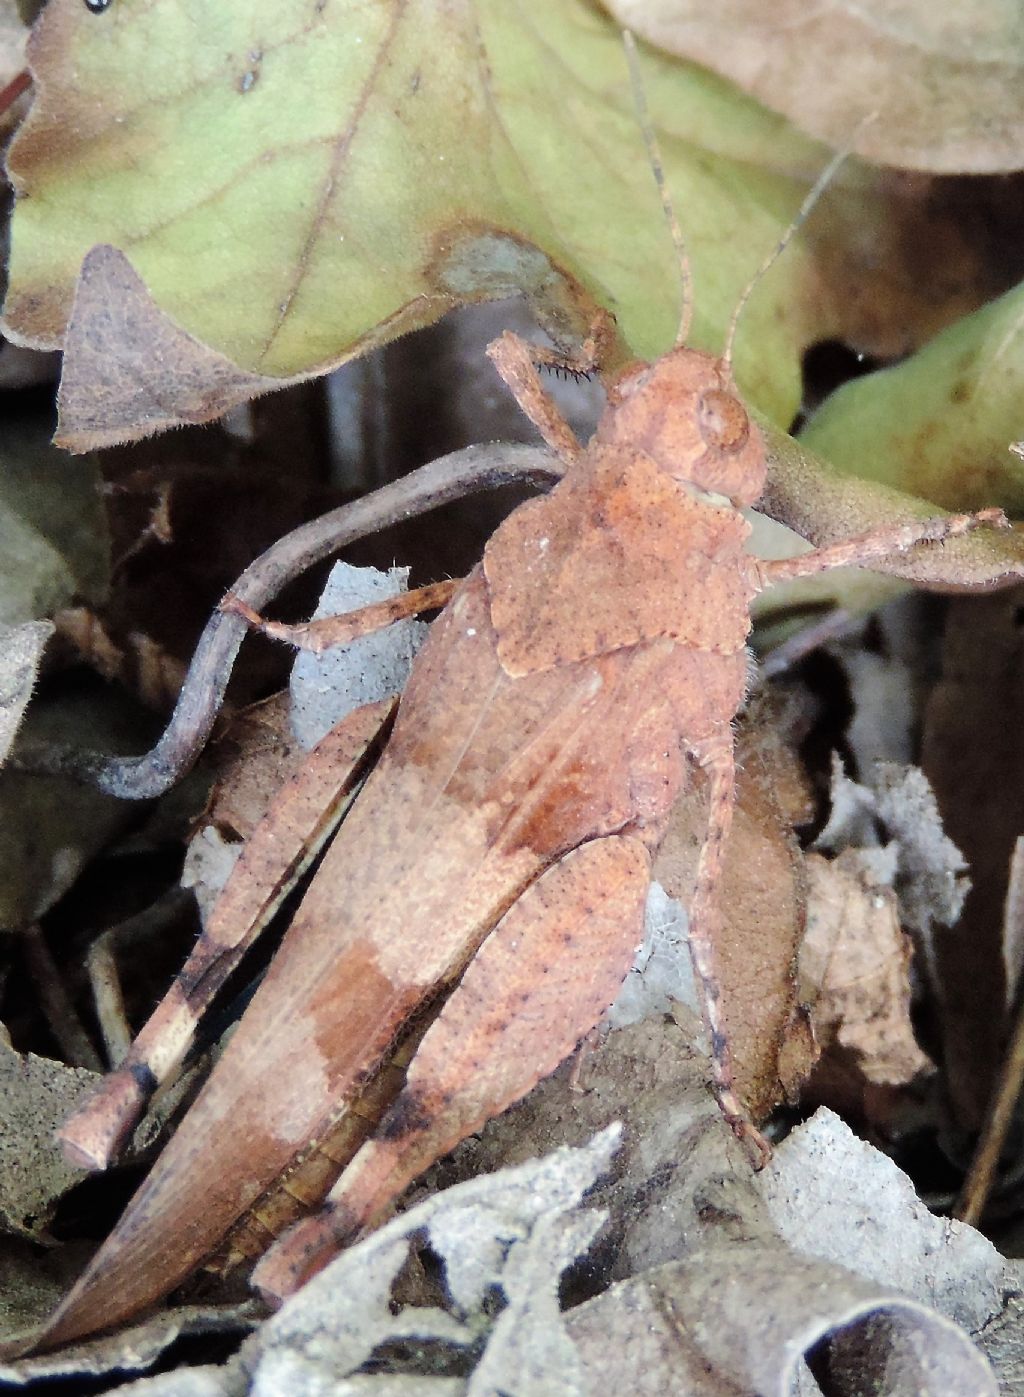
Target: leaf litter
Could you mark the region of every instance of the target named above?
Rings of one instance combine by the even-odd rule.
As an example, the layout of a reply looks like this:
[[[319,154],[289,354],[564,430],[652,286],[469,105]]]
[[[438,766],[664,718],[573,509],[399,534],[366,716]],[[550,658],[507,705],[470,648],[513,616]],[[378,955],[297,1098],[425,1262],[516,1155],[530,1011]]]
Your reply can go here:
[[[687,1361],[711,1391],[748,1390],[788,1391],[805,1354],[814,1351],[813,1362],[821,1363],[821,1345],[828,1343],[828,1364],[832,1373],[846,1373],[848,1382],[862,1382],[866,1373],[887,1364],[894,1373],[895,1359],[883,1355],[900,1354],[900,1374],[888,1391],[916,1391],[929,1375],[911,1356],[925,1347],[960,1390],[996,1390],[976,1355],[957,1335],[886,1286],[881,1293],[846,1274],[861,1270],[841,1248],[825,1270],[794,1261],[782,1244],[760,1233],[729,1189],[742,1196],[751,1190],[743,1164],[728,1161],[731,1144],[703,1091],[704,1065],[673,1024],[665,1022],[665,973],[660,966],[651,987],[650,1020],[633,1028],[649,1038],[623,1042],[623,1031],[610,1036],[604,1048],[591,1049],[592,1061],[584,1067],[584,1102],[598,1107],[598,1120],[587,1120],[588,1133],[610,1110],[622,1114],[622,1086],[631,1076],[615,1058],[616,1045],[642,1065],[649,1081],[655,1061],[662,1072],[661,1097],[646,1120],[642,1109],[630,1117],[626,1140],[634,1140],[634,1158],[641,1157],[638,1178],[619,1180],[619,1196],[631,1196],[635,1218],[616,1218],[615,1208],[608,1209],[623,1235],[617,1244],[617,1261],[609,1270],[614,1282],[605,1294],[562,1315],[555,1300],[558,1277],[587,1247],[602,1220],[591,1218],[542,1230],[533,1257],[521,1256],[521,1272],[492,1260],[508,1243],[502,1227],[484,1234],[494,1268],[484,1271],[487,1285],[503,1292],[506,1306],[493,1326],[469,1337],[463,1315],[425,1321],[419,1315],[408,1321],[417,1337],[424,1328],[433,1344],[447,1345],[464,1356],[469,1347],[477,1362],[472,1377],[410,1376],[397,1379],[406,1390],[416,1390],[412,1383],[446,1384],[446,1390],[489,1390],[476,1375],[498,1368],[505,1383],[509,1369],[523,1390],[573,1390],[573,1383],[587,1383],[588,1363],[595,1364],[595,1372],[605,1373],[609,1363],[608,1336],[620,1337],[617,1324],[626,1323],[621,1344],[611,1344],[615,1353],[626,1344],[626,1335],[636,1336],[637,1317],[650,1338],[652,1326],[642,1316],[664,1315],[667,1305],[678,1318],[666,1333],[659,1333],[650,1357],[651,1391],[664,1382],[667,1369],[677,1376]],[[891,819],[911,848],[937,847],[944,856],[944,866],[936,870],[926,856],[916,855],[909,868],[909,883],[921,864],[927,872],[936,872],[944,886],[956,883],[957,860],[937,828],[935,810],[909,773],[900,779],[916,793],[901,801],[892,795],[901,782],[884,779],[874,794],[837,780],[830,827],[820,842],[833,853],[844,837],[873,853],[867,860],[874,876],[879,876],[875,822]],[[304,1330],[297,1319],[298,1356],[293,1345],[274,1357],[252,1359],[257,1365],[251,1378],[241,1365],[251,1391],[261,1391],[260,1363],[268,1363],[265,1391],[284,1390],[285,1375],[298,1375],[298,1390],[310,1390],[321,1355],[317,1336],[322,1336],[328,1324],[321,1315]],[[114,1361],[120,1366],[152,1361],[157,1349],[186,1326],[208,1323],[194,1308],[179,1320],[158,1320],[129,1339],[129,1357],[110,1340],[99,1343],[101,1369]],[[387,1275],[387,1296],[377,1295],[376,1329],[367,1329],[367,1313],[330,1321],[332,1331],[347,1323],[380,1336],[380,1344],[408,1342],[409,1332],[405,1324],[395,1324],[390,1288],[402,1258]],[[237,1365],[223,1372],[202,1369],[200,1375],[154,1379],[159,1386],[139,1389],[176,1391],[174,1384],[198,1383],[208,1391],[243,1390]],[[482,1264],[462,1252],[460,1239],[464,1230],[461,1223],[449,1234],[431,1229],[432,1243],[449,1270]],[[333,1355],[328,1361],[329,1380],[359,1383],[351,1390],[373,1389],[390,1390],[391,1377],[385,1372],[357,1373],[365,1358],[346,1369],[329,1366],[336,1361]],[[648,952],[644,967],[636,972],[642,978],[654,962],[685,955],[686,943],[679,931],[679,917],[670,936],[665,936],[665,901],[661,901],[657,957]],[[542,1101],[546,1091],[561,1092],[556,1125],[561,1133],[567,1118],[585,1115],[563,1077],[535,1092]],[[704,1150],[715,1152],[715,1178],[731,1179],[724,1198],[700,1191],[701,1168],[692,1169]],[[790,1290],[777,1296],[767,1316],[753,1305],[753,1295],[764,1290],[764,1277],[770,1273],[776,1288],[781,1273],[793,1277]],[[66,1370],[82,1371],[80,1357],[67,1355],[72,1368],[60,1369],[60,1359],[31,1359],[18,1372],[18,1378]],[[688,1109],[682,1083],[687,1080],[687,1067],[666,1060],[664,1036],[672,1033],[688,1067],[692,1088]],[[360,1277],[360,1294],[366,1294],[370,1258],[357,1248],[345,1255]],[[518,1146],[532,1152],[542,1145],[512,1115]],[[674,1165],[683,1201],[672,1195],[657,1172]],[[729,1234],[728,1241],[710,1243],[705,1234],[710,1214]],[[503,1210],[506,1181],[499,1175],[481,1186],[496,1190],[495,1210]],[[547,1357],[541,1373],[521,1373],[521,1365],[540,1353]],[[899,1288],[921,1288],[938,1308],[935,1282],[925,1279]],[[213,1325],[247,1323],[247,1316],[218,1313],[210,1320]],[[422,1227],[417,1211],[400,1220],[406,1237]],[[968,1328],[977,1329],[1003,1313],[995,1307]],[[721,1352],[721,1332],[714,1338],[720,1322],[729,1334],[728,1352]],[[613,1056],[602,1088],[601,1071],[602,1054]],[[904,990],[892,995],[896,1009],[905,1015]],[[668,983],[681,987],[686,974],[677,967]],[[651,1216],[650,1187],[658,1188],[659,1206]],[[778,1152],[778,1171],[782,1170],[790,1147],[784,1144]],[[862,1206],[851,1207],[856,1229],[862,1227]],[[629,1091],[626,1096],[650,1107],[640,1091]],[[744,1252],[731,1254],[738,1228]],[[455,1282],[454,1297],[462,1296],[461,1309],[465,1309],[465,1289]],[[843,1158],[833,1138],[827,1152]],[[648,1205],[647,1218],[637,1205],[637,1195]],[[872,1160],[884,1158],[865,1147],[859,1147]],[[665,1217],[674,1217],[676,1226],[666,1233]],[[525,1289],[517,1292],[518,1274],[526,1279]],[[309,1344],[317,1356],[311,1373]],[[482,1137],[504,1127],[501,1121]],[[537,1300],[547,1290],[546,1307]],[[817,1296],[817,1304],[809,1307],[809,1295]],[[652,1122],[657,1122],[657,1134],[651,1139]],[[376,1237],[361,1245],[373,1249]],[[408,1253],[408,1242],[402,1242],[402,1257]],[[718,1136],[717,1147],[704,1142]],[[823,1287],[831,1301],[822,1303]],[[537,1108],[526,1101],[521,1110]],[[847,1183],[848,1173],[841,1170],[840,1177]],[[896,868],[890,857],[891,877]],[[552,1135],[544,1147],[556,1142]],[[429,1362],[437,1362],[434,1350]],[[914,839],[919,826],[924,832]],[[447,1235],[448,1246],[439,1240]]]
[[[301,1320],[301,1294],[259,1337],[229,1362],[142,1380],[139,1392],[276,1390],[286,1377],[302,1391],[569,1391],[608,1386],[661,1392],[690,1373],[694,1391],[812,1391],[814,1379],[839,1391],[995,1391],[992,1374],[961,1335],[973,1333],[1006,1391],[1019,1382],[1020,1285],[1016,1272],[975,1231],[929,1217],[894,1164],[823,1110],[781,1142],[771,1171],[754,1184],[707,1100],[699,1030],[687,1001],[688,960],[681,902],[654,891],[648,938],[616,1014],[620,1024],[566,1069],[413,1187],[401,1217],[334,1263],[357,1280],[325,1288],[333,1307]],[[962,979],[983,978],[993,962],[955,921],[965,873],[949,829],[979,882],[994,784],[1012,789],[1015,603],[1007,593],[950,605],[943,684],[928,704],[925,763],[940,804],[911,767],[935,649],[902,662],[915,691],[898,718],[902,747],[886,753],[868,665],[843,671],[860,734],[831,734],[857,762],[826,798],[801,745],[821,717],[822,697],[804,675],[786,679],[797,715],[747,716],[748,794],[739,814],[729,904],[737,953],[729,985],[738,1039],[750,1038],[747,1084],[764,1108],[794,1099],[811,1071],[811,1097],[852,1111],[860,1128],[902,1158],[923,1118],[958,1159],[928,1083],[970,1057],[979,1022],[961,1023],[963,1046],[928,1023],[929,994],[950,1007],[950,948]],[[889,375],[874,375],[835,399],[809,427],[802,450],[776,434],[777,467],[766,506],[818,542],[942,503],[1015,501],[1020,480],[1000,438],[1012,428],[1018,319],[1012,298]],[[93,253],[77,296],[95,295],[64,379],[84,411],[81,442],[218,412],[279,381],[239,366],[180,309],[191,299],[212,322],[223,308],[191,279],[165,295],[151,250],[142,281],[132,270],[139,240],[109,236],[128,251]],[[207,839],[245,840],[297,756],[281,705],[234,720],[234,771],[213,794]],[[562,252],[541,230],[541,261],[512,241],[473,236],[474,263],[444,290],[448,299],[526,285],[550,322],[578,307],[563,291],[595,286],[587,251],[571,250],[567,283],[549,280]],[[9,1382],[45,1373],[143,1369],[183,1330],[249,1327],[250,1311],[192,1306],[71,1355],[29,1360]],[[699,74],[657,67],[652,86],[729,116],[697,142],[716,177],[782,130]],[[993,583],[1020,566],[1013,542],[973,540],[928,553],[913,565],[932,582]],[[565,1144],[585,1151],[591,1193],[524,1222],[513,1168],[566,1169]],[[140,31],[100,40],[69,4],[52,23],[77,25],[87,81],[114,92],[102,65],[124,63],[121,41],[141,42]],[[316,332],[312,357],[287,369],[304,373],[406,323],[368,312],[367,326]],[[801,307],[813,279],[802,257],[777,299],[794,317],[785,334],[789,355],[807,323],[826,334],[835,309]],[[762,343],[752,390],[781,422],[789,418],[791,361]],[[36,1286],[39,1314],[52,1305],[60,1280],[43,1285],[21,1240],[5,1254],[4,1273]],[[60,243],[68,275],[42,278],[66,307],[82,251],[105,237],[92,229]],[[625,322],[634,348],[658,337],[652,293],[632,290]],[[699,785],[682,802],[676,877],[684,902],[687,850],[702,815]],[[42,585],[63,596],[87,593],[82,572],[62,563],[60,531]],[[854,610],[874,602],[892,580],[842,578],[830,595]],[[699,299],[709,338],[735,298],[725,283]],[[873,176],[860,174],[859,218],[868,227],[887,203]],[[811,147],[789,136],[772,171],[814,168]],[[601,1184],[608,1144],[586,1144],[613,1119],[625,1121],[623,1142]],[[1019,825],[1007,800],[1007,834],[990,853],[1005,882]],[[1002,1009],[1011,951],[1000,915],[995,949]],[[939,423],[944,441],[915,475],[915,449]],[[801,852],[793,826],[817,827],[832,809],[814,852]],[[837,472],[864,445],[870,483]],[[895,296],[879,344],[911,318]],[[980,742],[967,714],[987,701],[991,729]],[[94,318],[106,295],[131,334]],[[985,1092],[976,1084],[959,1096],[976,1112]],[[764,226],[739,214],[738,224],[767,243]],[[874,757],[895,757],[900,769],[875,774]],[[612,47],[584,25],[603,64]],[[801,935],[805,919],[825,938],[816,946]],[[893,657],[880,653],[874,678],[891,670]],[[554,26],[583,11],[551,9]],[[22,256],[42,246],[20,231]],[[306,307],[329,322],[336,304]],[[634,221],[653,237],[658,214]],[[972,773],[978,798],[960,804]],[[256,92],[268,73],[252,61]],[[49,599],[17,617],[49,613]],[[499,1173],[459,1183],[485,1167]],[[910,964],[907,932],[919,942]]]
[[[351,1250],[282,1310],[228,1365],[144,1381],[138,1391],[299,1392],[339,1383],[342,1390],[475,1391],[582,1392],[622,1353],[643,1364],[651,1392],[689,1371],[696,1392],[790,1392],[808,1356],[849,1383],[888,1366],[892,1392],[915,1392],[929,1378],[919,1350],[963,1391],[997,1390],[977,1352],[942,1315],[977,1333],[1001,1313],[1005,1264],[979,1234],[932,1219],[892,1165],[826,1113],[785,1142],[758,1186],[704,1090],[705,1058],[686,1037],[697,1030],[683,908],[655,884],[650,900],[647,937],[603,1044],[586,1049],[577,1088],[565,1069],[432,1171],[446,1181],[486,1168],[500,1169],[437,1194]],[[925,875],[955,882],[961,861],[943,835],[918,773],[880,772],[876,791],[858,786],[835,768],[831,819],[817,841],[833,858],[810,853],[809,921],[815,923],[814,877],[840,885],[852,875],[842,860],[859,853],[878,886],[896,881],[900,860],[895,841],[878,843],[886,815],[911,846],[904,889]],[[551,1205],[544,1225],[526,1225],[515,1199],[541,1197],[535,1169],[557,1179],[566,1138],[580,1147],[611,1114],[625,1118],[612,1179],[591,1200],[605,1206],[573,1215],[574,1203],[617,1154],[607,1136],[567,1199]],[[817,1047],[828,1055],[830,1025],[854,1040],[863,1021],[864,980],[846,997],[808,966],[808,940],[801,949],[802,999],[810,1001]],[[415,1238],[425,1233],[444,1267],[443,1306],[395,1308],[394,1287]],[[889,896],[886,908],[891,941],[877,955],[881,980],[874,997],[910,1046],[906,953]],[[110,1340],[95,1341],[99,1366],[145,1366],[180,1332],[177,1321],[162,1319],[129,1330],[120,1349]],[[563,1314],[558,1298],[560,1280],[598,1238],[608,1290]],[[893,1285],[891,1268],[862,1237],[867,1216],[888,1240],[895,1226],[921,1230],[920,1256]],[[963,1279],[961,1254],[944,1261],[954,1239],[974,1247],[989,1290],[970,1289],[975,1311],[949,1299],[950,1275]],[[82,1357],[70,1353],[63,1368],[59,1358],[25,1359],[10,1377],[81,1370]],[[880,1183],[870,1174],[861,1197],[851,1195],[850,1169],[882,1168],[894,1218],[881,1219]],[[199,1327],[248,1323],[246,1311],[192,1311],[179,1322]],[[830,1197],[829,1251],[814,1248],[822,1200],[814,1189]],[[321,682],[305,673],[294,678],[301,702],[316,697]],[[858,1057],[865,1078],[879,1072],[878,1042]],[[841,1191],[818,1177],[825,1164],[845,1181]],[[514,1162],[555,1148],[547,1165]],[[942,867],[912,851],[937,847]],[[771,1305],[757,1301],[771,1274]],[[830,969],[845,964],[843,955],[825,954]],[[355,673],[365,675],[365,659],[356,654]],[[503,1297],[496,1317],[488,1301]]]

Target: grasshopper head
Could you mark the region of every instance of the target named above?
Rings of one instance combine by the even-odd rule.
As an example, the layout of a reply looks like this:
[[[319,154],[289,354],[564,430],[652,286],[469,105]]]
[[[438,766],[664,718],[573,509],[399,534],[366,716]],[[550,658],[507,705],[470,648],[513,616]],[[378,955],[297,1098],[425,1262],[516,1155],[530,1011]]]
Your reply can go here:
[[[729,372],[723,361],[705,352],[679,347],[652,364],[634,368],[612,386],[608,406],[596,430],[598,442],[640,448],[675,480],[695,491],[723,497],[737,506],[752,505],[763,491],[766,470],[762,437],[739,398]]]

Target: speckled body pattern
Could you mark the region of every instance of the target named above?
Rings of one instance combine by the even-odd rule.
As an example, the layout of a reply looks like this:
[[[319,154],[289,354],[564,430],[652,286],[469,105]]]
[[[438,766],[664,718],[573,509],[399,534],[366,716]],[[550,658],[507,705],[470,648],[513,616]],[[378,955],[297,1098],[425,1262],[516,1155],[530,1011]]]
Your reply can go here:
[[[256,1270],[255,1281],[276,1302],[321,1266],[339,1243],[371,1225],[411,1178],[548,1074],[594,1026],[615,996],[640,942],[650,863],[691,760],[707,772],[709,820],[691,911],[691,947],[713,1042],[715,1090],[733,1127],[765,1148],[732,1094],[713,963],[715,893],[733,793],[732,720],[744,694],[750,599],[774,572],[811,572],[972,527],[973,519],[942,520],[776,564],[761,564],[743,552],[749,528],[739,508],[756,501],[764,481],[764,450],[720,359],[684,348],[634,369],[609,388],[609,405],[591,445],[583,452],[543,394],[527,345],[506,334],[489,353],[541,434],[569,461],[565,478],[548,496],[528,502],[510,515],[433,629],[410,678],[387,748],[332,843],[261,986],[208,1083],[112,1233],[42,1336],[47,1347],[117,1324],[166,1295],[258,1208],[272,1186],[337,1125],[405,1029],[430,1004],[445,1004],[416,1051],[404,1088],[328,1195],[328,1207],[287,1232]]]

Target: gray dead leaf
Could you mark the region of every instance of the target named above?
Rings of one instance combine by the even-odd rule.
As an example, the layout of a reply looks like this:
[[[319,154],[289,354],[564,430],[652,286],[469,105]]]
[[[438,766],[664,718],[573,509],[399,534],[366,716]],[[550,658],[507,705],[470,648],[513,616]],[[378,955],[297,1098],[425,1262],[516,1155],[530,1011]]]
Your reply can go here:
[[[808,1233],[856,1239],[867,1229],[876,1269],[865,1267],[852,1244],[820,1257],[768,1208],[746,1158],[709,1098],[706,1062],[673,1024],[652,1019],[612,1033],[584,1059],[575,1091],[565,1070],[540,1085],[506,1116],[490,1123],[476,1140],[467,1141],[439,1171],[495,1166],[560,1139],[579,1139],[617,1111],[627,1124],[614,1178],[596,1187],[590,1201],[610,1214],[601,1245],[617,1282],[602,1296],[566,1313],[565,1324],[580,1350],[590,1391],[638,1394],[677,1391],[714,1397],[818,1391],[803,1361],[807,1350],[826,1341],[837,1393],[995,1393],[986,1363],[954,1321],[1001,1314],[1002,1262],[980,1236],[931,1217],[891,1162],[867,1144],[845,1151],[849,1131],[836,1147],[827,1211],[817,1191],[807,1199],[800,1150],[783,1141],[772,1167],[781,1184],[804,1202]],[[910,1231],[922,1227],[905,1274],[889,1266],[893,1246],[904,1243],[894,1218]],[[969,1288],[977,1275],[982,1301],[955,1309],[955,1287],[944,1282],[959,1273]],[[876,1220],[865,1223],[882,1188],[887,1198]],[[935,1239],[948,1236],[954,1249],[942,1256]]]
[[[911,672],[906,664],[888,655],[882,655],[861,645],[836,647],[841,656],[853,699],[853,713],[846,734],[847,743],[856,763],[856,770],[869,770],[872,763],[880,758],[909,762],[914,754],[915,725],[918,718]],[[894,606],[906,600],[900,597]]]
[[[110,1390],[130,1397],[235,1397],[245,1393],[244,1381],[240,1387],[240,1376],[229,1367],[206,1366],[191,1368],[185,1368],[153,1377],[148,1377]]]
[[[448,1349],[461,1356],[474,1344],[485,1343],[481,1364],[487,1363],[490,1344],[496,1343],[507,1365],[529,1366],[529,1350],[541,1336],[532,1332],[538,1322],[547,1330],[560,1323],[556,1305],[545,1298],[555,1296],[561,1268],[588,1244],[596,1223],[592,1217],[578,1224],[567,1219],[584,1194],[608,1167],[622,1131],[611,1126],[582,1149],[562,1148],[543,1159],[461,1184],[424,1202],[340,1256],[264,1325],[242,1351],[253,1397],[359,1390],[345,1386],[378,1348],[399,1341]],[[409,1254],[409,1238],[425,1230],[452,1278],[452,1292],[473,1306],[454,1315],[433,1306],[407,1307],[393,1313],[392,1285]],[[514,1318],[494,1326],[489,1338],[483,1300],[496,1286],[504,1289]],[[543,1334],[550,1357],[571,1364],[576,1358],[554,1335]],[[435,1351],[429,1382],[412,1391],[435,1391],[436,1378],[449,1379]],[[573,1390],[560,1386],[512,1388],[538,1395]],[[473,1393],[496,1392],[482,1380]]]
[[[499,1278],[508,1303],[497,1319],[483,1356],[469,1381],[466,1397],[495,1397],[502,1392],[514,1392],[519,1397],[586,1397],[588,1390],[577,1350],[564,1327],[560,1311],[558,1287],[562,1272],[587,1250],[604,1221],[604,1213],[586,1212],[576,1215],[557,1214],[538,1219],[529,1236],[513,1246]]]
[[[293,733],[304,748],[310,749],[355,708],[398,693],[404,688],[414,656],[426,633],[426,624],[409,618],[320,655],[302,652],[296,658],[291,681]],[[409,568],[393,568],[386,574],[374,568],[357,568],[345,563],[335,564],[314,615],[314,619],[337,615],[402,594],[407,588]]]
[[[245,845],[240,840],[228,841],[215,824],[206,824],[196,831],[187,847],[180,880],[182,887],[191,889],[195,896],[204,925],[225,886]]]
[[[193,1334],[231,1333],[251,1328],[258,1315],[252,1303],[231,1306],[181,1306],[155,1315],[116,1333],[49,1353],[0,1364],[0,1384],[21,1387],[45,1378],[99,1376],[119,1372],[138,1372],[150,1367],[176,1339]],[[221,1389],[225,1397],[246,1391],[236,1385]],[[123,1392],[124,1388],[118,1384],[112,1391]]]
[[[830,808],[827,822],[812,846],[819,851],[835,854],[846,848],[861,848],[879,843],[879,834],[875,817],[875,800],[873,792],[869,788],[854,781],[846,775],[840,755],[833,751],[830,787]]]
[[[357,1376],[337,1383],[330,1383],[304,1389],[302,1397],[458,1397],[465,1391],[465,1384],[461,1379],[453,1378],[379,1374]]]
[[[23,1056],[7,1045],[0,1043],[0,1230],[29,1239],[44,1236],[56,1201],[82,1178],[82,1171],[68,1165],[54,1139],[55,1129],[96,1085],[95,1073],[31,1055]]]
[[[687,911],[681,903],[668,895],[656,880],[651,883],[646,904],[644,938],[630,972],[605,1020],[611,1029],[624,1028],[654,1015],[671,1012],[673,1005],[682,1004],[695,1012],[699,1012],[689,947]]]
[[[950,928],[959,917],[970,883],[963,875],[968,867],[960,851],[944,832],[936,798],[927,779],[919,768],[879,762],[873,780],[879,816],[901,849],[898,890],[904,922],[908,929],[924,934],[936,923]]]
[[[54,628],[50,621],[31,621],[13,626],[0,623],[0,741],[0,765],[5,761],[32,693],[44,647]]]
[[[711,1169],[711,1155],[690,1158],[685,1175],[672,1181],[673,1204],[658,1192],[656,1209],[676,1258],[633,1275],[566,1316],[593,1391],[629,1391],[630,1397],[684,1390],[688,1397],[781,1397],[820,1391],[805,1364],[811,1355],[831,1394],[883,1393],[914,1397],[926,1391],[995,1397],[996,1385],[987,1363],[959,1324],[975,1329],[1002,1311],[1003,1261],[981,1235],[931,1216],[895,1166],[825,1111],[780,1146],[773,1165],[759,1178]],[[818,1141],[823,1179],[806,1169],[806,1135],[837,1121],[838,1133]],[[643,1146],[634,1145],[630,1160],[648,1163]]]
[[[1024,1392],[1024,1291],[1022,1287],[1024,1278],[1019,1263],[1015,1270],[1016,1283],[1012,1291],[1008,1283],[1005,1308],[977,1337],[978,1344],[989,1360],[997,1376],[1001,1397],[1020,1397]]]
[[[853,1396],[919,1397],[926,1392],[995,1397],[996,1387],[988,1364],[959,1329],[887,1287],[880,1290],[838,1266],[796,1258],[782,1243],[753,1242],[723,1246],[662,1267],[625,1282],[569,1313],[568,1328],[581,1353],[592,1393],[619,1390],[637,1397],[675,1391],[698,1397],[780,1397],[822,1391],[809,1377],[805,1363],[823,1340],[839,1341],[839,1362],[830,1354],[828,1392]]]
[[[282,1309],[251,1341],[243,1357],[251,1378],[252,1397],[305,1393],[354,1374],[385,1343],[401,1339],[412,1343],[438,1341],[454,1345],[471,1343],[474,1335],[455,1318],[431,1306],[396,1315],[391,1310],[392,1287],[409,1254],[409,1242],[404,1230],[391,1228],[389,1237],[379,1234],[347,1252]]]
[[[918,747],[925,674],[929,671],[930,656],[925,653],[932,628],[926,610],[930,600],[920,592],[911,592],[874,611],[870,624],[876,636],[873,644],[865,645],[866,618],[827,648],[846,673],[853,710],[845,736],[857,772],[870,773],[876,761],[911,763]]]
[[[283,1366],[280,1373],[264,1390],[276,1397],[341,1397],[461,1397],[466,1392],[463,1379],[433,1376],[372,1373],[339,1380],[313,1372]],[[280,1386],[275,1385],[279,1378]]]
[[[855,1136],[840,1118],[823,1107],[808,1123],[795,1129],[779,1149],[776,1159],[758,1178],[759,1191],[781,1236],[799,1253],[846,1266],[868,1280],[906,1294],[974,1333],[1002,1311],[1006,1263],[989,1241],[968,1225],[932,1215],[916,1194],[910,1179],[886,1156]]]
[[[917,767],[877,762],[867,784],[855,783],[845,775],[840,759],[834,754],[831,792],[832,808],[826,825],[813,847],[830,854],[856,850],[862,869],[879,885],[892,884],[899,900],[901,925],[913,935],[929,972],[933,974],[935,930],[955,926],[970,886],[962,853],[944,832],[935,796],[923,772]]]

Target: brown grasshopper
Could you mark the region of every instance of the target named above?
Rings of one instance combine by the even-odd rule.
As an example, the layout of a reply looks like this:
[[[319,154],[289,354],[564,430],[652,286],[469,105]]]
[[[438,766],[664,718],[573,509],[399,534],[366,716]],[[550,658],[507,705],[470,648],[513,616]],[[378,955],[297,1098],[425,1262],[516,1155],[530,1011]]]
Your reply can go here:
[[[607,384],[608,406],[585,450],[543,390],[536,349],[508,332],[487,350],[499,373],[566,471],[554,489],[511,513],[435,624],[416,662],[381,759],[358,790],[383,713],[361,711],[335,733],[292,793],[303,812],[302,859],[326,842],[342,809],[348,809],[266,977],[204,1089],[111,1234],[47,1327],[40,1343],[47,1348],[114,1326],[164,1297],[259,1208],[281,1174],[296,1208],[327,1199],[272,1246],[253,1276],[263,1296],[276,1304],[322,1266],[338,1247],[372,1225],[401,1190],[431,1163],[550,1073],[600,1020],[627,973],[640,938],[651,864],[690,763],[706,772],[710,813],[690,913],[691,950],[712,1044],[713,1088],[727,1120],[762,1162],[769,1150],[734,1095],[714,969],[715,892],[734,799],[733,719],[746,691],[750,600],[767,585],[1006,522],[999,509],[897,526],[781,561],[758,561],[744,550],[750,527],[741,511],[760,497],[767,469],[761,437],[736,391],[728,348],[723,358],[685,347],[688,304],[676,347],[655,363],[634,365]],[[220,943],[217,916],[169,996],[100,1097],[63,1132],[76,1158],[103,1166],[151,1091],[181,1056],[199,1004],[207,1002],[248,940]],[[412,1066],[373,1136],[353,1118],[353,1103],[403,1040]],[[243,899],[253,936],[270,914],[276,894],[246,880],[274,838],[259,828],[223,897]],[[318,1186],[298,1185],[297,1160],[313,1161]],[[442,1006],[424,1034],[425,1011]]]

